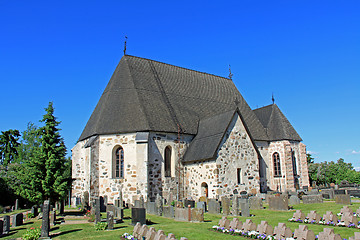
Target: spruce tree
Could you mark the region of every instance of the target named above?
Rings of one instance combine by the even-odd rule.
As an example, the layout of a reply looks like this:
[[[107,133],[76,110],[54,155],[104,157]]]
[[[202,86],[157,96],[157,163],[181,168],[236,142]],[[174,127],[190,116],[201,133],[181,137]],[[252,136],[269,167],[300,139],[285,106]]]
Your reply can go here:
[[[0,163],[4,166],[6,167],[7,165],[15,160],[17,156],[17,148],[19,144],[18,141],[20,135],[18,130],[15,130],[11,129],[7,131],[2,131],[0,137]]]
[[[40,151],[39,156],[35,164],[39,167],[41,184],[43,193],[43,199],[49,199],[53,202],[64,199],[66,196],[68,189],[68,178],[64,174],[66,170],[66,148],[63,139],[60,135],[58,125],[60,124],[54,116],[54,111],[53,104],[51,101],[46,109],[45,108],[46,113],[41,121],[45,124],[40,129]]]

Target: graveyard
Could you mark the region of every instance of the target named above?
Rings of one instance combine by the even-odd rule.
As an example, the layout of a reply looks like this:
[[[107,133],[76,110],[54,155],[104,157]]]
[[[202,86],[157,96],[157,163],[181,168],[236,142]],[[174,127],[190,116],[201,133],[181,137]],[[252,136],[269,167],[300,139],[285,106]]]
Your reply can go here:
[[[214,228],[214,226],[231,228],[229,226],[247,231],[263,231],[277,237],[280,232],[286,236],[293,235],[298,239],[311,239],[317,235],[322,239],[327,239],[326,234],[339,234],[343,238],[348,239],[355,236],[355,232],[360,232],[357,223],[360,218],[360,202],[355,198],[351,199],[351,204],[345,205],[332,199],[326,199],[321,202],[294,202],[288,200],[295,195],[280,194],[268,196],[262,200],[256,197],[242,198],[237,196],[231,200],[224,198],[219,201],[208,199],[207,204],[190,200],[177,202],[175,206],[166,205],[159,199],[154,202],[144,202],[137,200],[133,206],[123,208],[109,204],[105,206],[101,203],[100,199],[92,204],[92,209],[86,214],[82,209],[66,207],[63,215],[59,211],[53,210],[47,201],[35,211],[35,208],[18,210],[0,215],[0,222],[2,233],[2,239],[21,239],[28,229],[41,229],[42,236],[54,239],[120,239],[125,233],[139,237],[148,235],[150,239],[248,239],[239,235],[228,233]],[[96,222],[108,224],[106,230],[95,230]],[[338,224],[330,225],[325,223],[332,221],[336,223],[337,219],[345,225]],[[95,215],[94,222],[90,222],[89,213]],[[356,220],[356,226],[347,226]],[[29,213],[36,215],[33,219]],[[303,238],[306,234],[307,238]]]

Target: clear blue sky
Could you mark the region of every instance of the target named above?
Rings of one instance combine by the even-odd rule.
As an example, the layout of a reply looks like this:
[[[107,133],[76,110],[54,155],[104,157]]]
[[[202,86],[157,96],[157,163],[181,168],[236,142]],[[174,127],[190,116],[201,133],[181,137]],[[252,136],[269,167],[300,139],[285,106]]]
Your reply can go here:
[[[24,131],[29,121],[38,124],[49,101],[54,101],[56,115],[61,122],[62,134],[69,150],[74,146],[123,53],[124,35],[128,36],[128,54],[143,57],[222,76],[228,76],[228,65],[231,64],[234,82],[252,109],[270,104],[272,91],[278,106],[288,118],[300,135],[317,162],[336,160],[341,157],[360,168],[360,110],[360,1],[264,1],[161,1],[22,1],[0,0],[0,65],[1,95],[0,130],[17,129]]]

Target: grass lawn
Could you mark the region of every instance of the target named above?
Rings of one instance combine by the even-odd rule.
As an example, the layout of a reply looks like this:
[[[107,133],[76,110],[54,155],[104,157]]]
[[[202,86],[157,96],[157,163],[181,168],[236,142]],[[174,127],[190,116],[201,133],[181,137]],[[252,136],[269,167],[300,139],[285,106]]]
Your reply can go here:
[[[177,238],[186,237],[191,240],[194,239],[198,240],[219,239],[245,239],[238,236],[232,236],[216,232],[210,230],[213,225],[217,224],[222,215],[205,214],[205,222],[199,223],[178,222],[173,220],[153,215],[147,215],[147,219],[150,220],[152,226],[157,230],[162,229],[166,234],[170,233],[174,233]],[[124,232],[132,233],[133,228],[130,224],[130,209],[124,211],[125,218],[123,223],[115,224],[113,231],[95,231],[94,223],[71,224],[72,221],[83,220],[84,218],[73,219],[71,216],[67,216],[64,224],[52,226],[51,231],[52,239],[118,239]],[[270,225],[275,226],[280,222],[284,223],[294,231],[300,224],[288,221],[292,216],[296,209],[302,210],[307,215],[311,210],[315,210],[322,216],[325,212],[330,210],[335,213],[339,212],[342,206],[328,201],[321,204],[314,204],[304,205],[306,204],[295,205],[293,210],[285,212],[279,211],[271,211],[267,209],[261,210],[251,210],[250,212],[256,216],[250,217],[254,223],[259,224],[262,220],[266,220]],[[1,239],[8,239],[19,238],[31,227],[41,227],[41,220],[31,220],[25,222],[25,225],[15,228],[11,228],[11,234]],[[354,236],[354,232],[359,231],[359,229],[340,227],[333,227],[336,233],[340,234],[344,238],[348,239],[350,236]],[[324,226],[307,224],[308,228],[313,230],[316,235],[323,230]],[[360,207],[360,203],[353,203],[350,207],[355,211]],[[245,222],[246,218],[238,217],[241,221]],[[75,214],[73,212],[66,214]]]

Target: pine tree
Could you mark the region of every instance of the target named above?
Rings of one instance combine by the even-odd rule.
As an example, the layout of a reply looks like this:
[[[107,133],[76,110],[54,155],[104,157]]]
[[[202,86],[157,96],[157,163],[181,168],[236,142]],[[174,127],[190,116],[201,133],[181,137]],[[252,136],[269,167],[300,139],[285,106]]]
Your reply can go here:
[[[63,139],[60,135],[58,125],[60,124],[53,115],[54,113],[53,103],[51,101],[46,109],[45,108],[46,113],[41,121],[46,125],[40,128],[40,144],[41,142],[39,157],[35,163],[38,167],[40,171],[40,177],[43,194],[43,199],[49,199],[53,202],[64,199],[66,196],[68,190],[69,180],[64,174],[66,170],[66,148]]]
[[[7,165],[15,160],[17,156],[17,148],[19,144],[18,141],[20,135],[18,130],[15,130],[11,129],[7,131],[2,131],[0,137],[0,163],[4,166],[6,167]]]

